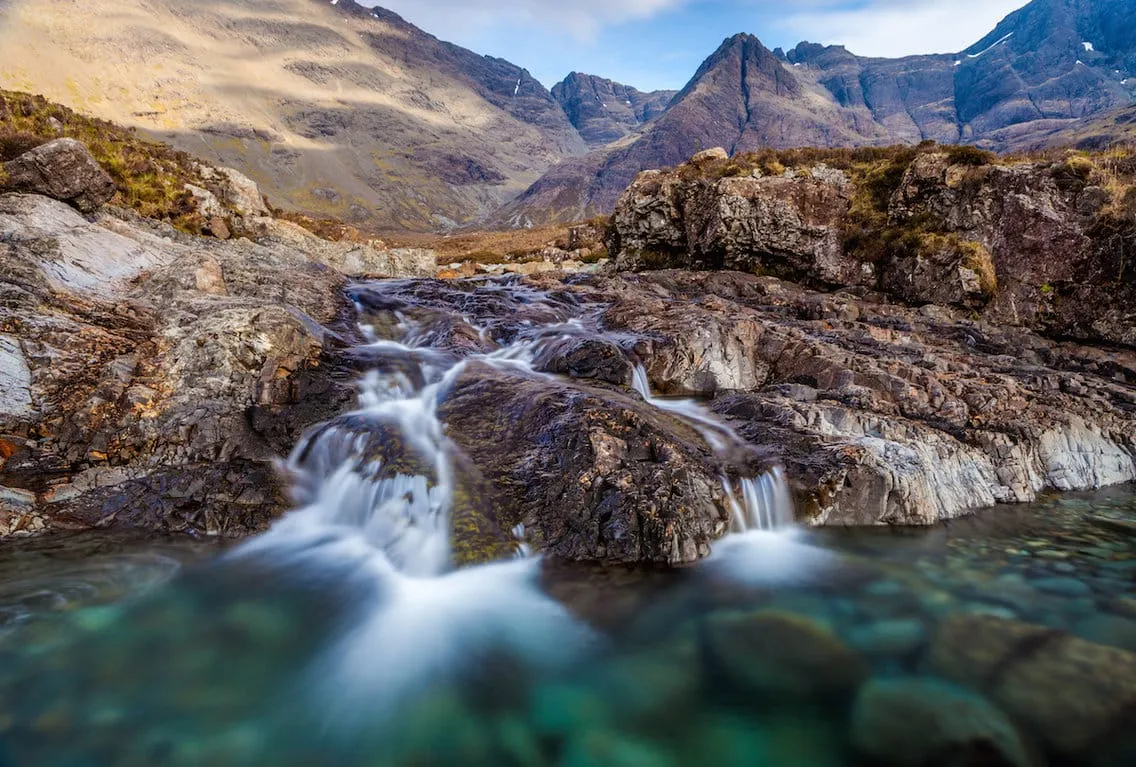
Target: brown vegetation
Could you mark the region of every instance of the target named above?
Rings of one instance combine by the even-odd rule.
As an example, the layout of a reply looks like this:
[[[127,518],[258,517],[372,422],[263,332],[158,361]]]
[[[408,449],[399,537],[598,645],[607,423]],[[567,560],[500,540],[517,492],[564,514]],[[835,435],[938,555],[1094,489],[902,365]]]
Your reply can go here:
[[[543,250],[553,248],[567,251],[585,249],[590,252],[582,260],[592,263],[608,256],[602,238],[608,223],[608,217],[600,217],[577,224],[563,224],[539,228],[498,231],[474,231],[448,235],[437,235],[406,233],[383,236],[387,243],[395,247],[428,247],[438,252],[438,263],[444,265],[457,262],[471,262],[485,264],[497,264],[539,259]]]
[[[37,95],[0,90],[0,162],[10,160],[37,146],[59,137],[69,137],[83,142],[115,182],[117,193],[113,203],[130,208],[147,217],[167,221],[179,229],[199,234],[204,224],[191,195],[185,188],[186,183],[203,185],[195,160],[188,154],[140,137],[133,131],[103,120],[84,116]]]

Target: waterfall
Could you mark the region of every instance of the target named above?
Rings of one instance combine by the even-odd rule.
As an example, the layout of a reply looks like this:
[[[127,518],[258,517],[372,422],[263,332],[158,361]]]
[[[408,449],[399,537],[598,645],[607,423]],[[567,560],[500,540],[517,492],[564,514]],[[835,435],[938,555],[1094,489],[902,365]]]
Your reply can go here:
[[[776,530],[792,526],[795,517],[791,494],[784,469],[778,466],[756,477],[740,479],[736,487],[724,474],[721,479],[731,509],[732,519],[732,531],[736,533],[758,530]],[[646,369],[639,363],[634,369],[633,386],[646,402],[662,410],[675,414],[695,427],[711,449],[718,455],[724,455],[730,447],[744,444],[744,440],[730,427],[696,401],[689,399],[671,399],[658,397],[652,394]]]
[[[510,342],[494,351],[459,357],[429,347],[430,332],[401,310],[392,310],[401,340],[381,340],[375,329],[361,322],[360,329],[369,342],[361,349],[380,353],[388,366],[365,373],[359,384],[359,409],[312,431],[297,445],[286,464],[300,508],[278,522],[270,533],[246,547],[274,547],[286,542],[295,548],[333,536],[349,536],[382,560],[382,567],[404,577],[437,578],[453,570],[450,538],[455,490],[454,447],[438,417],[438,406],[456,380],[473,364],[489,365],[530,376],[552,376],[534,369],[534,362],[553,345],[580,335],[602,334],[594,313],[586,324],[577,315],[580,308],[554,305],[545,294],[518,285],[517,290],[528,306],[539,305],[547,318],[538,323],[523,321],[511,327]],[[777,466],[759,475],[735,480],[721,476],[734,533],[787,528],[793,523],[792,502],[784,471]],[[650,405],[691,423],[713,452],[724,459],[736,455],[746,442],[724,421],[694,400],[653,396],[645,367],[634,366],[633,387]],[[511,531],[518,557],[530,554],[522,525]],[[493,327],[473,325],[473,318],[463,311],[459,316],[484,340],[494,333]],[[383,300],[382,287],[365,286],[373,301]],[[485,285],[487,294],[498,293],[509,286]]]

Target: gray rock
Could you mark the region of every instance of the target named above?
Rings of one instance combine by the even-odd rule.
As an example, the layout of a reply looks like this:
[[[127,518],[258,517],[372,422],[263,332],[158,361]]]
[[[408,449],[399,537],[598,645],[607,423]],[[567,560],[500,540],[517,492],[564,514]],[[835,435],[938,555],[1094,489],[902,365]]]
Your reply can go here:
[[[294,223],[265,216],[255,216],[244,219],[242,227],[261,244],[267,246],[282,245],[306,254],[312,260],[326,265],[348,276],[391,277],[395,278],[432,277],[437,274],[437,253],[431,249],[411,248],[386,249],[370,242],[332,241],[323,239]]]
[[[7,178],[4,190],[45,195],[71,204],[84,213],[92,213],[112,198],[116,191],[114,182],[81,142],[68,138],[60,138],[46,143],[2,165]]]
[[[63,203],[38,195],[0,195],[0,234],[8,248],[0,265],[0,293],[21,297],[0,307],[0,321],[19,327],[19,343],[0,335],[0,379],[4,377],[0,420],[5,434],[27,435],[0,464],[0,506],[11,506],[17,490],[28,495],[23,505],[52,525],[133,525],[157,529],[242,534],[261,528],[284,507],[270,461],[290,448],[302,429],[349,403],[353,393],[329,380],[325,324],[333,323],[345,308],[341,275],[311,261],[298,250],[183,236],[152,222],[103,214],[91,222]]]

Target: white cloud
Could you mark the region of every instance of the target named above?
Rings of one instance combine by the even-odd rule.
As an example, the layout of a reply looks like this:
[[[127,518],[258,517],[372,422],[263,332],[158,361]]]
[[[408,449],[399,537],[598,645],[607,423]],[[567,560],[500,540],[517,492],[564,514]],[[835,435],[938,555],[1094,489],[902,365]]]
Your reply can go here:
[[[810,10],[794,13],[776,23],[778,27],[800,39],[823,43],[844,45],[858,55],[892,57],[924,53],[949,53],[965,49],[987,34],[1009,13],[1027,4],[1027,0],[871,0],[859,8],[848,8],[846,3],[812,3]]]
[[[601,28],[609,24],[650,17],[662,11],[685,4],[688,0],[512,0],[507,4],[497,0],[387,0],[381,4],[444,39],[466,37],[473,29],[484,29],[498,25],[523,26],[533,25],[564,31],[581,41],[592,41]]]

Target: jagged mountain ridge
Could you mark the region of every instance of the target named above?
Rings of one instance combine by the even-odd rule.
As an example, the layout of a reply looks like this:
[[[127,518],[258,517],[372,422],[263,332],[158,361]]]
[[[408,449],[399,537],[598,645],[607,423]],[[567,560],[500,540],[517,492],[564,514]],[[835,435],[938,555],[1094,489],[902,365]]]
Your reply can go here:
[[[678,91],[670,90],[642,92],[635,88],[593,75],[574,72],[552,88],[552,96],[561,106],[588,146],[601,146],[619,140],[664,112]]]
[[[1079,123],[1136,103],[1136,5],[1127,0],[1037,0],[1007,17],[994,31],[963,52],[889,59],[859,57],[842,47],[802,43],[788,53],[768,50],[755,36],[742,34],[727,40],[704,64],[662,115],[635,137],[556,166],[517,200],[507,205],[493,220],[498,225],[542,224],[607,212],[638,171],[676,164],[700,149],[719,145],[733,152],[765,147],[871,145],[925,141],[972,143],[995,150],[1026,148],[1058,140]]]

